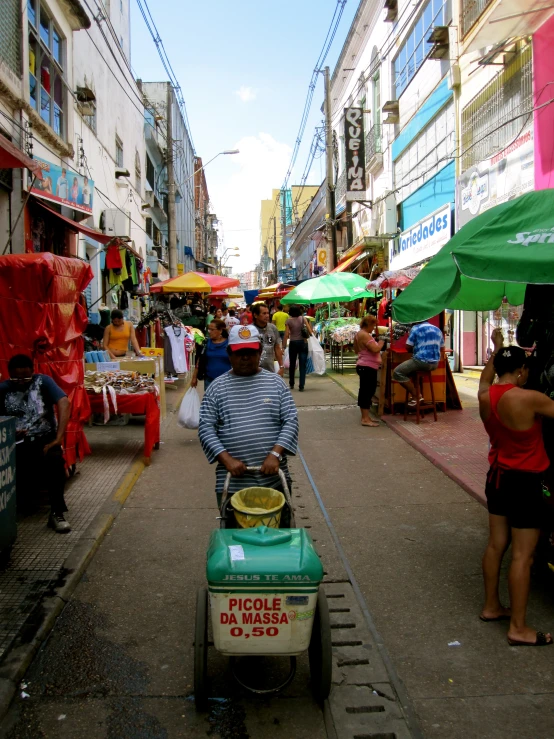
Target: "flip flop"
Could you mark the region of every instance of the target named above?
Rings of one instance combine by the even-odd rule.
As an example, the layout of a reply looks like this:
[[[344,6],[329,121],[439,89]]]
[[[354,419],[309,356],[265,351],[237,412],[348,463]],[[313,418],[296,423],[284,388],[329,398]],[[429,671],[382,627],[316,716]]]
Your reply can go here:
[[[536,635],[536,639],[535,642],[528,642],[516,640],[508,639],[508,644],[511,646],[524,646],[535,647],[552,645],[554,642],[551,638],[551,641],[547,641],[546,635],[542,632],[538,631]]]
[[[510,621],[511,617],[511,616],[507,614],[502,614],[502,615],[495,617],[490,618],[482,615],[479,616],[480,620],[484,622]]]

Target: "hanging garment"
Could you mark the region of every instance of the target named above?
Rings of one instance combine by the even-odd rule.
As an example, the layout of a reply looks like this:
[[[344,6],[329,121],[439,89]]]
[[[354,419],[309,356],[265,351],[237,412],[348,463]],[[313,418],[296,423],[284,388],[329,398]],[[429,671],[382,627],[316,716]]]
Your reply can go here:
[[[120,247],[119,251],[120,259],[122,263],[121,268],[121,275],[122,281],[126,280],[129,276],[126,265],[126,251],[127,251],[125,247]]]
[[[112,287],[117,285],[121,285],[122,281],[121,274],[121,270],[109,269],[109,283]]]
[[[130,260],[131,271],[131,275],[133,283],[133,285],[137,285],[139,284],[139,280],[137,268],[137,265],[135,257],[131,255]]]
[[[173,364],[177,373],[182,374],[186,373],[188,370],[187,360],[184,349],[184,331],[181,327],[167,326],[164,330],[171,343]]]
[[[169,337],[166,333],[164,336],[164,370],[166,375],[175,374],[176,372],[175,367],[173,361],[172,349],[172,345]]]
[[[123,265],[119,246],[117,244],[113,244],[108,247],[106,255],[106,268],[111,269],[121,269]]]

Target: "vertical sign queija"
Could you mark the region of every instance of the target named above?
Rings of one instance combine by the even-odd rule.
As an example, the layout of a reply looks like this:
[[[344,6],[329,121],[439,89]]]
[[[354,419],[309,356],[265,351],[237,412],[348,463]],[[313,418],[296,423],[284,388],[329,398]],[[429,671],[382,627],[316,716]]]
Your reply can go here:
[[[365,176],[365,153],[364,140],[363,109],[356,107],[345,108],[345,124],[344,129],[345,133],[346,165],[346,201],[362,201],[366,199]]]

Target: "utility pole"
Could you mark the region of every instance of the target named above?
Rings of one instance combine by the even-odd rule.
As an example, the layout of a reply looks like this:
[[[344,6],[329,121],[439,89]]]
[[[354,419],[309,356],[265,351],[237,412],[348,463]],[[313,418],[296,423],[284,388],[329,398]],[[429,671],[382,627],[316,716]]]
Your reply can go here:
[[[277,261],[277,242],[276,219],[276,215],[273,218],[273,250],[274,272],[274,278],[276,284],[278,280]]]
[[[174,154],[173,147],[172,122],[172,85],[168,81],[167,86],[167,164],[168,186],[168,229],[169,251],[169,267],[170,277],[174,277],[178,276],[177,261],[176,209],[175,198]]]
[[[281,216],[282,238],[282,265],[284,269],[287,265],[286,240],[286,190],[283,188],[281,191]]]
[[[335,221],[335,189],[333,181],[333,137],[331,113],[330,71],[328,65],[324,69],[325,97],[324,107],[325,113],[326,149],[326,211],[328,215],[327,234],[327,240],[331,247],[329,251],[327,261],[328,267],[327,271],[329,272],[337,265],[337,246]]]

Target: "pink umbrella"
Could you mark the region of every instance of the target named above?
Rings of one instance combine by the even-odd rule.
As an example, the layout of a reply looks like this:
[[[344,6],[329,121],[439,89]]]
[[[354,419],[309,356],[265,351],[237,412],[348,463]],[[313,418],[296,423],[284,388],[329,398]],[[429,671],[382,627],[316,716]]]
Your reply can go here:
[[[407,269],[392,271],[384,271],[374,280],[367,283],[366,290],[404,289],[414,280],[420,270],[417,268],[407,268]]]

